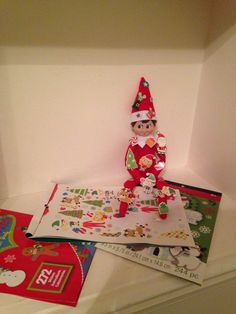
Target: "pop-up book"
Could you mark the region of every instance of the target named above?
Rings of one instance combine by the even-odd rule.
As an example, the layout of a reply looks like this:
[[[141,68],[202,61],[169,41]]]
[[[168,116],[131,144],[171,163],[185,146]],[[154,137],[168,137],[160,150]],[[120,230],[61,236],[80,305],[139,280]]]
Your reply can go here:
[[[191,281],[198,284],[202,284],[209,253],[212,238],[221,198],[221,193],[207,190],[182,184],[167,181],[169,186],[180,191],[182,201],[185,209],[185,213],[187,217],[195,243],[195,247],[165,246],[129,245],[122,245],[103,243],[96,244],[96,247],[120,256],[130,260],[147,266]]]
[[[134,191],[135,196],[127,211],[125,217],[118,217],[119,209],[119,188],[112,188],[102,189],[74,187],[63,185],[56,185],[46,209],[41,216],[37,214],[32,220],[32,224],[29,226],[28,233],[32,234],[32,238],[51,238],[74,239],[85,241],[105,242],[116,243],[142,243],[159,245],[186,246],[193,246],[194,243],[178,190],[173,189],[169,189],[170,193],[168,202],[170,210],[167,219],[163,220],[157,217],[158,205],[156,197],[151,194],[145,194],[142,187],[137,187]]]
[[[16,295],[39,300],[61,304],[76,306],[80,293],[95,252],[95,247],[90,245],[83,245],[77,241],[72,244],[59,242],[55,243],[51,242],[40,242],[29,239],[25,236],[27,229],[32,217],[31,215],[0,209],[0,292]]]

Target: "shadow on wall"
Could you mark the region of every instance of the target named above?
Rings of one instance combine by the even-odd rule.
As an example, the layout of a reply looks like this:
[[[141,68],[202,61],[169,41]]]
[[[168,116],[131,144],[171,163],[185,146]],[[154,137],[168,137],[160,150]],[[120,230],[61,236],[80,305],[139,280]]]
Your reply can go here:
[[[173,0],[163,0],[159,1],[153,0],[123,0],[119,1],[111,0],[95,0],[91,1],[75,0],[44,1],[34,1],[26,0],[22,2],[14,1],[0,1],[0,46],[70,47],[91,48],[128,48],[163,49],[184,49],[205,48],[206,40],[210,43],[214,41],[228,29],[233,26],[236,20],[236,2],[232,0],[223,1],[219,0],[201,0],[195,1],[183,0],[179,1]]]
[[[182,0],[148,0],[123,0],[119,1],[111,0],[93,0],[88,1],[78,0],[39,1],[26,0],[22,2],[16,1],[0,1],[0,30],[1,64],[122,64],[155,64],[201,63],[203,59],[203,52],[204,48],[230,29],[235,22],[236,2],[232,0],[200,0],[196,1]],[[225,19],[223,23],[217,21]]]
[[[15,119],[13,111],[11,106],[12,102],[12,92],[9,86],[8,73],[4,68],[0,68],[0,75],[1,97],[1,103],[0,108],[1,112],[0,127],[0,199],[8,197],[10,193],[9,189],[8,174],[5,169],[10,169],[14,175],[14,185],[19,185],[21,178],[19,171],[19,165],[14,161],[19,158],[19,149],[16,138],[17,134]]]
[[[211,7],[211,1],[202,0],[194,1],[184,0],[180,1],[166,0],[161,1],[151,0],[123,0],[119,1],[109,0],[97,0],[89,1],[73,0],[43,1],[34,1],[26,0],[22,2],[16,1],[2,1],[0,5],[0,44],[4,46],[41,46],[93,48],[150,48],[169,49],[182,48],[186,49],[203,48],[206,36],[206,29],[208,25],[208,19]]]
[[[236,23],[236,1],[232,0],[223,1],[221,0],[214,0],[213,3],[212,8],[212,12],[210,18],[210,22],[207,41],[208,39],[208,45],[215,41],[219,37],[221,36],[228,30]]]
[[[221,0],[215,0],[213,3],[211,16],[210,17],[210,22],[209,26],[207,39],[206,44],[206,51],[204,61],[209,57],[226,42],[236,33],[236,1],[232,0],[223,1]]]
[[[0,144],[0,199],[7,197],[9,195],[8,192],[7,178],[6,176],[4,162],[4,157],[3,155],[1,141]]]

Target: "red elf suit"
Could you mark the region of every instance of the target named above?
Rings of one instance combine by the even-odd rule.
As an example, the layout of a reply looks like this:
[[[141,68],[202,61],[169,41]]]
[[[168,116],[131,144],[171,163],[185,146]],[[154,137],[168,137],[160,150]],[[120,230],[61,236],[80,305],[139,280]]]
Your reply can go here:
[[[159,177],[161,171],[164,169],[166,160],[166,144],[164,135],[158,132],[143,136],[137,135],[131,139],[126,153],[125,160],[126,167],[132,178],[128,180],[124,183],[124,188],[132,192],[137,185],[142,185],[149,189],[155,186],[160,192],[165,185],[166,185],[164,180]],[[149,121],[157,121],[157,119],[153,103],[149,89],[149,83],[143,78],[141,78],[138,92],[133,107],[132,105],[131,124],[140,121],[146,123]],[[168,213],[167,198],[164,194],[159,193],[158,200],[160,218],[166,218]],[[121,201],[120,206],[120,216],[123,217],[128,209],[128,204]]]

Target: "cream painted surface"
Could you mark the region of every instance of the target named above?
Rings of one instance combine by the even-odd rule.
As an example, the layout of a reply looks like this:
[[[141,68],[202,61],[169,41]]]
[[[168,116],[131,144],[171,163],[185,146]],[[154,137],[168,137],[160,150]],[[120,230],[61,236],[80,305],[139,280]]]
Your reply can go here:
[[[150,82],[151,88],[159,118],[159,129],[167,136],[169,148],[168,155],[168,167],[173,168],[181,166],[186,163],[194,114],[194,109],[200,76],[201,64],[173,64],[171,65],[103,66],[59,65],[11,65],[1,66],[1,110],[2,114],[1,129],[1,146],[2,152],[1,167],[3,184],[1,184],[2,195],[16,195],[43,190],[51,180],[58,180],[62,182],[71,182],[75,180],[89,184],[97,183],[109,185],[117,184],[121,185],[128,174],[124,165],[124,156],[129,139],[132,134],[130,130],[129,119],[132,103],[137,92],[140,76],[144,75]]]
[[[213,19],[214,23],[212,26],[209,38],[209,44],[206,50],[206,54],[202,72],[195,117],[188,165],[200,175],[226,193],[232,198],[236,200],[236,101],[236,94],[235,90],[236,76],[236,23],[222,34],[222,28],[226,27],[231,19],[233,7],[234,5],[234,23],[236,20],[236,3],[230,0],[228,10],[222,12],[224,13],[219,14],[219,8],[222,8],[221,2],[216,8],[214,17],[218,16],[217,20]]]
[[[58,0],[56,6],[54,2],[36,1],[0,1],[0,61],[1,125],[0,168],[1,180],[0,197],[16,195],[44,190],[50,181],[71,182],[75,180],[82,183],[121,184],[127,175],[123,162],[126,147],[130,136],[129,115],[132,103],[136,94],[140,77],[144,75],[151,84],[151,88],[159,118],[159,128],[168,137],[168,168],[180,167],[186,163],[191,137],[191,132],[201,71],[201,65],[207,33],[211,1],[152,1],[106,1],[69,1]]]

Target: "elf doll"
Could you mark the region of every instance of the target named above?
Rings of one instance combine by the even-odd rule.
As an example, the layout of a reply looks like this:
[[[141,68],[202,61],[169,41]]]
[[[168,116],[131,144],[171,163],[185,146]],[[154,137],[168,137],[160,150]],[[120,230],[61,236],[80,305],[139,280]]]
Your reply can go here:
[[[149,83],[143,78],[141,78],[139,89],[132,108],[131,119],[130,118],[132,130],[135,135],[130,141],[125,158],[126,167],[131,176],[131,178],[124,183],[124,188],[120,194],[130,196],[125,198],[120,198],[119,217],[124,217],[132,198],[134,188],[139,185],[143,186],[145,193],[150,194],[154,186],[158,189],[158,196],[157,194],[159,216],[163,219],[167,218],[168,214],[167,200],[167,196],[161,192],[162,189],[165,185],[165,181],[159,176],[162,170],[164,169],[166,160],[166,150],[165,137],[157,131],[157,119],[151,95],[149,89]]]

